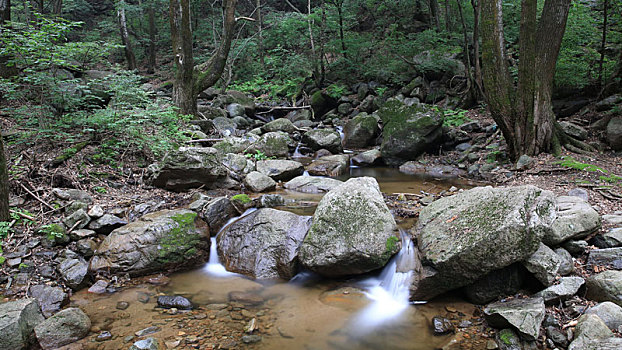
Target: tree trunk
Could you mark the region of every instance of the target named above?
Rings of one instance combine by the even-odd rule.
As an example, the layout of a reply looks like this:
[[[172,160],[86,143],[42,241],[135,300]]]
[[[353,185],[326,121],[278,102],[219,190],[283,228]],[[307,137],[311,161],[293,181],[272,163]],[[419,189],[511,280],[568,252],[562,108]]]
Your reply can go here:
[[[535,155],[553,150],[557,138],[554,115],[552,109],[551,94],[556,62],[564,32],[570,4],[570,0],[546,0],[540,20],[537,20],[537,0],[522,0],[519,38],[520,46],[519,51],[518,86],[515,88],[509,73],[503,37],[502,0],[482,0],[482,47],[483,79],[489,108],[492,116],[501,130],[508,145],[509,154],[512,160],[517,160],[522,154]]]
[[[480,7],[479,0],[470,0],[473,8],[474,23],[473,21],[473,60],[475,75],[475,83],[477,87],[477,100],[481,99],[484,95],[483,88],[481,66],[480,60],[479,39],[479,29],[480,11]]]
[[[0,221],[10,221],[9,208],[9,191],[8,180],[7,161],[4,149],[2,133],[0,131]],[[10,13],[11,9],[10,0],[0,0],[0,33],[2,30],[6,22],[10,21],[11,18]],[[0,70],[1,68],[3,74],[7,58],[2,56],[0,64]]]
[[[438,0],[428,0],[429,6],[430,15],[437,31],[440,32],[441,30],[440,18],[440,13],[438,2]]]
[[[261,7],[262,7],[261,0],[256,0],[256,11],[258,31],[258,46],[260,61],[262,68],[265,67],[265,59],[263,33],[263,21]]]
[[[62,0],[53,0],[53,4],[52,13],[56,16],[60,16],[62,12]]]
[[[122,41],[129,70],[133,70],[137,68],[136,60],[131,42],[129,38],[129,34],[128,32],[125,12],[125,8],[126,4],[124,0],[120,0],[118,7],[119,6],[117,13],[118,13],[119,28]]]
[[[340,38],[343,57],[347,59],[347,50],[344,35],[343,14],[343,1],[338,1],[336,4],[337,8],[339,25]]]
[[[155,11],[154,5],[150,4],[147,10],[149,29],[149,35],[148,58],[148,72],[151,73],[155,72],[156,62],[156,34]]]
[[[173,101],[180,110],[181,114],[197,115],[197,98],[199,93],[215,84],[220,78],[225,67],[235,28],[235,10],[238,0],[223,0],[223,31],[219,48],[207,62],[196,67],[194,65],[192,46],[192,33],[189,0],[170,0],[169,5],[172,47],[174,55],[175,72],[175,78],[173,92]]]
[[[606,42],[607,38],[608,14],[608,0],[603,0],[603,19],[602,38],[600,48],[600,56],[598,70],[598,87],[601,88],[603,83],[603,66],[605,55]]]

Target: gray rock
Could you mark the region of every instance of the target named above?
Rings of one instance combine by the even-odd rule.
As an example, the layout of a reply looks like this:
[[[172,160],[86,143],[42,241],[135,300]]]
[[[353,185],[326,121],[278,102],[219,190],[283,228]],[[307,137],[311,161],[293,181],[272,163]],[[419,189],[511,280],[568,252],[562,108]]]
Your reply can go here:
[[[607,140],[611,148],[616,151],[622,151],[622,117],[618,116],[611,119],[608,124],[606,130]]]
[[[590,250],[588,259],[587,264],[590,266],[604,266],[618,270],[622,270],[622,247],[615,247],[617,248],[596,249]]]
[[[580,255],[584,253],[588,246],[587,242],[583,240],[569,240],[571,241],[567,241],[561,246],[573,255]]]
[[[618,350],[622,348],[622,338],[610,337],[611,338],[599,339],[588,339],[584,342],[580,342],[576,347],[571,344],[570,350]]]
[[[68,286],[74,290],[77,290],[85,286],[88,281],[87,275],[88,273],[88,263],[81,258],[77,258],[73,259],[67,259],[61,262],[58,267],[58,271],[60,274],[63,280]]]
[[[49,317],[61,309],[61,307],[68,302],[68,295],[64,292],[62,288],[58,287],[54,287],[46,285],[36,285],[30,287],[29,292],[30,296],[36,299],[41,308],[42,313],[45,317]]]
[[[81,310],[77,308],[68,308],[57,313],[35,327],[35,333],[38,341],[43,349],[54,349],[72,343],[85,337],[88,333],[91,326],[91,322],[88,316]]]
[[[89,258],[94,255],[95,250],[96,250],[99,245],[98,244],[95,240],[91,238],[87,238],[87,239],[80,240],[76,242],[76,246],[75,247],[78,253],[82,255],[83,257],[88,258]]]
[[[275,207],[282,206],[285,204],[285,200],[282,195],[274,194],[265,194],[260,197],[260,206],[264,208],[271,208]]]
[[[268,157],[286,157],[289,151],[288,144],[293,142],[286,133],[278,132],[268,132],[260,137],[260,139],[250,146],[246,151],[248,153],[254,153],[258,151],[262,153]]]
[[[493,271],[469,285],[464,287],[464,291],[469,301],[478,304],[484,304],[504,296],[515,294],[522,287],[525,277],[524,268],[519,264],[513,264],[502,269]]]
[[[310,121],[311,117],[311,112],[308,110],[295,110],[291,112],[285,117],[288,119],[293,123],[295,123],[299,121]]]
[[[73,240],[77,241],[82,239],[92,237],[96,235],[96,232],[92,230],[86,229],[80,229],[78,230],[73,230],[73,231],[69,233],[69,237]]]
[[[274,132],[279,131],[287,133],[293,133],[299,130],[289,119],[285,118],[280,118],[267,123],[261,127],[264,132]]]
[[[288,212],[266,208],[262,208],[242,218],[225,229],[218,237],[219,256],[224,265],[230,270],[261,279],[273,279],[278,278],[289,280],[297,273],[298,263],[298,250],[311,224],[311,217],[298,215]]]
[[[418,105],[409,107],[396,100],[388,100],[378,112],[384,124],[383,133],[383,141],[381,147],[381,151],[384,159],[389,163],[394,164],[403,162],[403,160],[414,160],[420,156],[424,151],[433,147],[439,143],[442,137],[442,131],[443,113],[440,111],[436,111],[423,105]]]
[[[64,219],[63,223],[66,227],[76,229],[81,229],[87,226],[91,219],[84,209],[79,209],[69,216]]]
[[[424,175],[441,178],[449,178],[462,176],[467,174],[465,171],[456,167],[448,165],[431,165],[423,164],[417,161],[410,161],[403,164],[399,167],[399,171],[406,174],[415,175]]]
[[[319,176],[329,176],[334,177],[339,176],[345,174],[349,167],[349,155],[343,154],[341,155],[334,155],[321,157],[311,162],[306,168],[309,174]]]
[[[262,337],[258,335],[243,335],[242,338],[243,343],[247,344],[251,344],[259,342],[262,340]]]
[[[109,214],[105,214],[98,219],[89,223],[88,228],[95,231],[99,234],[108,234],[117,228],[127,224],[128,222],[114,215]]]
[[[540,328],[545,315],[545,306],[542,298],[530,298],[528,299],[515,299],[505,302],[498,302],[487,305],[484,311],[484,316],[489,325],[496,328],[505,328],[509,326],[516,328],[521,335],[528,339],[533,340],[537,339],[539,334]]]
[[[175,308],[181,310],[189,310],[193,308],[192,303],[187,299],[181,296],[170,296],[167,295],[163,296],[158,296],[157,303],[159,307],[170,309],[171,308]]]
[[[160,350],[159,342],[155,339],[150,337],[136,342],[131,346],[129,350]]]
[[[300,175],[304,172],[304,166],[300,163],[295,161],[287,160],[261,160],[263,161],[258,161],[256,166],[258,171],[268,176],[277,181],[286,181]]]
[[[567,336],[563,333],[556,327],[551,326],[547,326],[546,329],[547,338],[551,339],[554,343],[560,345],[564,348],[568,346],[569,342]]]
[[[605,111],[613,108],[616,104],[621,103],[622,103],[622,95],[612,95],[600,101],[595,104],[595,107],[597,111]]]
[[[525,170],[529,169],[533,165],[534,161],[532,157],[530,157],[527,155],[521,155],[518,160],[515,166],[516,170]]]
[[[304,133],[302,140],[307,146],[316,151],[321,149],[325,149],[333,153],[342,153],[343,151],[341,141],[341,137],[338,132],[333,130],[323,129],[315,129]]]
[[[582,127],[573,123],[566,121],[560,121],[559,124],[564,132],[569,135],[579,140],[586,140],[588,136],[588,131]]]
[[[134,333],[138,337],[142,337],[144,336],[153,334],[158,332],[161,331],[161,327],[157,326],[152,326],[145,328]]]
[[[294,178],[283,185],[283,187],[289,190],[306,193],[324,193],[329,191],[337,187],[344,182],[338,180],[324,177],[306,176],[299,176]]]
[[[214,148],[220,151],[224,154],[232,153],[235,154],[244,152],[250,145],[251,147],[252,142],[256,141],[255,139],[251,139],[238,137],[225,137],[224,140],[218,142],[213,145],[213,149]]]
[[[534,295],[537,297],[542,297],[547,304],[557,302],[560,300],[564,300],[574,295],[578,292],[579,288],[584,285],[585,281],[582,277],[563,277],[559,279],[558,284],[552,285]]]
[[[237,103],[232,103],[227,106],[226,109],[228,113],[228,114],[231,118],[245,115],[245,110],[243,106]]]
[[[573,196],[578,197],[585,201],[586,202],[588,202],[589,198],[589,194],[588,194],[587,190],[586,190],[582,188],[574,188],[568,191],[568,196]]]
[[[104,215],[104,211],[102,207],[98,205],[94,205],[87,213],[92,219],[97,219],[103,216]]]
[[[357,149],[365,147],[372,144],[379,132],[378,122],[375,117],[371,116],[366,113],[361,113],[347,122],[344,129],[344,138],[343,143],[346,148],[352,148]]]
[[[619,327],[622,326],[622,307],[611,302],[604,302],[590,308],[585,313],[589,315],[592,314],[598,316],[607,326],[610,330],[614,331],[618,331]]]
[[[91,205],[94,201],[92,196],[87,192],[82,190],[74,189],[66,189],[54,188],[52,191],[53,194],[60,199],[74,201],[78,201],[83,202]]]
[[[210,243],[208,230],[201,228],[202,220],[198,219],[197,214],[187,209],[179,209],[175,210],[165,210],[145,215],[139,220],[117,229],[104,239],[90,263],[90,270],[95,273],[103,270],[113,274],[126,272],[132,275],[139,275],[167,268],[176,268],[190,266],[206,261],[209,254]]]
[[[357,155],[352,158],[352,162],[357,165],[374,165],[382,162],[382,155],[379,149],[374,149],[367,151],[363,152]]]
[[[609,329],[605,323],[597,316],[593,314],[586,314],[579,317],[577,325],[575,329],[575,337],[568,349],[571,350],[581,350],[586,349],[587,345],[595,341],[613,337],[613,333]]]
[[[495,338],[500,350],[522,350],[521,341],[517,334],[513,330],[509,329],[502,329],[497,333]]]
[[[612,270],[608,270],[588,277],[586,281],[587,291],[587,297],[596,301],[610,301],[622,306],[622,271]]]
[[[558,248],[554,250],[560,259],[560,265],[558,271],[560,275],[564,276],[568,275],[574,271],[574,263],[573,259],[571,255],[568,251],[563,248]]]
[[[620,228],[615,228],[610,230],[606,233],[602,235],[602,239],[605,245],[603,248],[609,248],[618,247],[622,246],[622,227]]]
[[[450,320],[446,318],[444,318],[440,316],[435,316],[432,320],[432,326],[434,334],[435,335],[443,335],[447,334],[452,333],[455,329]]]
[[[69,216],[78,210],[83,209],[81,210],[87,211],[88,207],[88,204],[84,202],[76,200],[76,201],[71,202],[65,209],[65,216]]]
[[[246,175],[251,172],[255,170],[255,163],[250,159],[240,154],[228,153],[223,157],[223,164],[227,169],[231,177],[237,180],[241,180]]]
[[[556,280],[559,274],[559,270],[561,263],[561,258],[552,250],[547,246],[541,243],[537,251],[524,261],[523,264],[540,282],[546,286],[551,286]]]
[[[239,215],[238,211],[227,197],[218,197],[209,201],[207,205],[205,205],[200,213],[200,217],[208,224],[211,236],[215,236],[230,219]]]
[[[218,187],[218,183],[226,178],[227,174],[226,170],[222,164],[222,156],[220,152],[214,148],[192,147],[181,147],[176,151],[174,151],[165,156],[161,163],[149,166],[152,171],[152,182],[154,186],[170,190],[178,191],[196,187],[204,186],[208,188],[213,188]]]
[[[98,294],[103,294],[107,292],[107,289],[109,284],[107,281],[103,280],[98,280],[96,283],[91,286],[88,290],[89,293]]]
[[[553,193],[531,186],[502,188],[478,187],[449,197],[445,197],[433,202],[421,211],[417,230],[419,246],[422,255],[423,269],[415,274],[411,287],[411,300],[429,299],[444,292],[470,284],[492,271],[500,269],[528,258],[539,248],[541,236],[550,231],[555,211]]]
[[[603,220],[604,220],[610,224],[615,225],[617,225],[622,224],[622,212],[616,212],[613,214],[607,214],[602,216]]]
[[[255,192],[260,192],[269,191],[275,189],[277,183],[273,179],[268,176],[256,171],[253,171],[246,176],[244,180],[244,184],[250,191]]]
[[[303,265],[313,271],[326,276],[333,277],[363,273],[377,269],[385,265],[391,256],[398,251],[395,235],[396,223],[384,201],[382,194],[375,179],[368,177],[361,177],[351,179],[326,194],[319,203],[314,216],[312,225],[300,249],[300,259]]]
[[[31,298],[27,298],[0,304],[0,350],[6,350],[27,349],[34,339],[33,335],[33,331],[36,326],[45,320],[39,309],[39,306],[36,300]]]
[[[570,196],[561,196],[556,199],[557,211],[557,217],[553,224],[553,230],[548,234],[543,237],[543,242],[548,245],[557,245],[567,240],[571,239],[582,238],[599,229],[601,225],[600,216],[589,204],[578,197]]]

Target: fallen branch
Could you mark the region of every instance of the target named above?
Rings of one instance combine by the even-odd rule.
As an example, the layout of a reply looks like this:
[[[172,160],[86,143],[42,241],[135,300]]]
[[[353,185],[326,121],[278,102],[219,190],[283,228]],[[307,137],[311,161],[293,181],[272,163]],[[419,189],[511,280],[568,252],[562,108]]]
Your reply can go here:
[[[38,196],[27,188],[26,186],[21,183],[19,183],[22,188],[27,192],[34,198],[49,208],[53,210],[57,209],[55,208],[51,205],[43,200]]]
[[[21,212],[17,211],[11,209],[10,212],[19,216],[23,218],[28,220],[35,221],[35,218],[31,216],[25,214]]]
[[[192,143],[209,142],[217,142],[224,141],[224,138],[214,138],[210,139],[200,139],[188,140],[184,142],[186,143]]]
[[[261,110],[261,112],[257,112],[256,114],[266,114],[275,111],[289,111],[294,110],[311,109],[311,105],[307,105],[303,106],[276,106],[272,107],[264,106],[258,106],[255,108]]]

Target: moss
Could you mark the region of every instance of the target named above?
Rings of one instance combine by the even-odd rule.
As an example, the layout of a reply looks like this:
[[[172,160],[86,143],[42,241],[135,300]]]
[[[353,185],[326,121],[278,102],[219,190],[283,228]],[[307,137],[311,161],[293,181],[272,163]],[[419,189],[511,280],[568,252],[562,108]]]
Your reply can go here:
[[[181,262],[195,254],[198,251],[194,247],[200,238],[200,235],[187,234],[191,231],[195,229],[195,221],[198,215],[192,211],[187,213],[171,216],[171,218],[177,225],[169,231],[165,237],[160,241],[159,261],[164,264],[175,263]],[[180,254],[184,252],[187,254]]]
[[[506,329],[504,329],[500,331],[499,335],[499,339],[506,345],[512,345],[513,343],[514,338],[515,338],[511,331]]]
[[[245,194],[237,194],[232,197],[231,200],[234,201],[238,202],[242,204],[247,204],[251,203],[251,200],[249,196]]]
[[[66,237],[66,229],[62,226],[58,224],[54,223],[46,225],[42,226],[39,230],[39,233],[42,234],[46,235],[46,238],[51,241],[57,241],[55,240],[61,241],[65,239]]]

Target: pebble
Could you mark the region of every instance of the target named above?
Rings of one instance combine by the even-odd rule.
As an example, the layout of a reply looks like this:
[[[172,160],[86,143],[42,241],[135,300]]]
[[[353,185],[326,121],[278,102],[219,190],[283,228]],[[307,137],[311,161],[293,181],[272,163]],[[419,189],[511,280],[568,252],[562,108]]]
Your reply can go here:
[[[106,341],[112,338],[112,334],[111,333],[107,331],[102,331],[96,338],[96,340],[99,342]]]
[[[150,296],[147,294],[143,292],[139,292],[137,296],[137,300],[142,303],[148,303],[150,299]]]
[[[245,344],[249,344],[256,343],[262,340],[262,337],[258,335],[244,335],[243,337],[242,335],[242,340]]]
[[[116,305],[116,309],[121,310],[126,310],[129,306],[130,305],[129,302],[123,301],[118,301]]]
[[[435,335],[444,335],[450,333],[454,331],[454,327],[448,319],[439,316],[435,316],[432,321],[433,327],[433,331]]]
[[[89,293],[99,294],[103,294],[107,292],[108,282],[104,280],[98,280],[96,283],[91,286],[88,290]]]
[[[135,334],[137,337],[141,337],[155,333],[159,332],[161,329],[160,327],[156,326],[152,326],[136,332]]]
[[[166,295],[158,297],[157,302],[158,306],[164,308],[173,308],[185,310],[189,310],[193,307],[191,302],[187,299],[181,296],[171,296]]]

